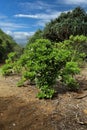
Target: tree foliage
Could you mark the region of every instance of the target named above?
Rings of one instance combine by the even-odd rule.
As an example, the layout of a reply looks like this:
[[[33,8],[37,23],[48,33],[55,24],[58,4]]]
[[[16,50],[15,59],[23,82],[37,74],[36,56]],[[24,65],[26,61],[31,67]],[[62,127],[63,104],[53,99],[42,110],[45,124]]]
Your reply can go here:
[[[6,34],[0,29],[0,62],[3,62],[7,57],[7,56],[10,52],[17,51],[18,49],[18,52],[21,48],[13,39],[12,37]]]
[[[52,20],[48,23],[46,25],[43,31],[43,37],[48,39],[52,41],[62,41],[69,38],[70,35],[85,35],[86,37],[87,33],[87,15],[85,11],[80,7],[78,7],[73,10],[73,11],[65,13],[61,13],[61,15],[57,18],[53,20]]]
[[[43,38],[43,37],[42,33],[43,34],[42,30],[38,29],[34,34],[33,36],[29,37],[28,44],[34,43],[37,39],[39,39]],[[26,47],[27,47],[27,46],[26,45]]]

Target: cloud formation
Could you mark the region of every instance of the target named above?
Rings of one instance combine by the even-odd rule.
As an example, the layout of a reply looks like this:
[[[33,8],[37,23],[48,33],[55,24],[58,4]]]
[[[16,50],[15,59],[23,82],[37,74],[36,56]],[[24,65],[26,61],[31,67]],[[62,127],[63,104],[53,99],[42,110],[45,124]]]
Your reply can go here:
[[[72,4],[76,5],[80,5],[85,4],[83,5],[87,4],[87,0],[64,0],[65,4],[69,4],[72,5]]]
[[[15,23],[11,22],[9,22],[3,21],[3,23],[1,19],[0,21],[0,27],[4,32],[13,37],[13,39],[18,43],[22,43],[20,44],[26,43],[27,37],[32,35],[34,33],[30,32],[31,33],[25,32],[17,32],[15,31],[19,31],[19,30],[28,28],[28,26],[24,24]]]
[[[60,12],[55,11],[52,13],[48,13],[50,14],[45,13],[33,14],[35,15],[31,14],[19,14],[13,15],[16,17],[23,18],[27,18],[40,19],[44,19],[45,20],[46,19],[51,20],[49,19],[53,19],[57,17],[62,13]]]
[[[55,8],[53,7],[58,6],[54,3],[55,4],[51,4],[51,0],[50,3],[44,2],[40,0],[36,0],[38,1],[26,2],[21,2],[20,5],[21,7],[26,9],[27,10],[47,10],[49,8]]]
[[[33,32],[18,32],[6,31],[7,34],[12,36],[16,42],[23,44],[26,43],[26,39],[27,39],[35,33]]]
[[[19,24],[11,22],[1,21],[0,22],[0,29],[1,27],[4,31],[11,30],[9,31],[21,29],[22,28],[23,29],[24,28],[28,28],[28,26],[24,24]]]
[[[36,23],[34,24],[37,26],[43,26],[48,22],[53,19],[57,18],[61,13],[62,12],[54,11],[51,13],[46,13],[32,14],[18,14],[14,15],[14,17],[19,18],[24,18],[33,19],[37,19]]]
[[[4,22],[0,21],[0,25],[3,29],[3,27],[6,28],[12,28],[12,30],[20,28],[25,28],[25,26],[20,24],[13,23],[9,22]]]

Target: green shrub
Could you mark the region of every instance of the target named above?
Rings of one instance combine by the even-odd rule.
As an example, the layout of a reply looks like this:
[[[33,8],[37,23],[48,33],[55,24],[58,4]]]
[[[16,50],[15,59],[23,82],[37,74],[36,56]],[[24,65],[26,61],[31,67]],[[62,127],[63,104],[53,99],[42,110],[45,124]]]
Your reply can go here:
[[[62,72],[62,81],[67,85],[70,90],[78,90],[79,89],[79,85],[77,81],[75,80],[74,75],[79,73],[80,71],[79,67],[78,66],[77,62],[74,62],[70,61],[72,62],[67,62],[65,67],[64,68]]]
[[[10,54],[10,55],[7,60],[3,70],[4,75],[9,74],[13,71],[20,73],[21,73],[22,76],[20,81],[18,82],[17,86],[22,86],[26,80],[30,80],[30,82],[34,82],[36,85],[40,90],[40,91],[37,96],[39,98],[52,98],[55,92],[54,88],[53,87],[56,82],[57,78],[62,79],[61,81],[68,86],[69,89],[74,90],[79,89],[79,85],[75,79],[75,75],[79,73],[80,71],[79,66],[79,62],[83,59],[84,55],[85,54],[81,53],[81,46],[80,46],[84,41],[85,43],[86,38],[82,36],[75,36],[77,37],[71,36],[69,40],[66,40],[62,42],[58,43],[53,43],[50,41],[46,39],[39,39],[37,40],[33,43],[28,45],[23,54],[18,60],[14,60],[14,58],[15,54]]]
[[[5,75],[3,76],[9,75],[13,72],[13,68],[15,60],[16,53],[14,52],[12,52],[8,54],[8,60],[7,58],[5,62],[7,63],[2,67],[2,75]]]
[[[55,92],[55,90],[51,88],[50,88],[47,86],[43,86],[41,89],[41,93],[40,91],[37,95],[37,97],[41,99],[46,98],[50,99],[49,98],[51,99],[53,96]]]
[[[22,64],[25,69],[25,73],[24,71],[22,78],[23,77],[27,79],[25,80],[30,79],[32,83],[33,80],[36,84],[36,85],[41,91],[38,95],[39,98],[52,98],[55,92],[53,88],[53,86],[56,82],[57,77],[58,79],[59,72],[70,58],[68,57],[71,57],[71,51],[66,49],[66,50],[61,47],[62,48],[56,48],[56,46],[48,40],[44,39],[38,39],[40,40],[36,40],[36,42],[29,45],[28,46],[27,50],[25,52],[24,56],[21,57],[25,57],[23,63],[25,63],[24,65]]]
[[[8,57],[5,61],[5,63],[7,64],[3,65],[2,70],[2,75],[3,75],[6,76],[4,75],[9,75],[15,72],[15,73],[19,73],[21,69],[21,64],[20,66],[18,61],[17,63],[17,56],[16,52],[12,52],[8,54]]]
[[[24,81],[26,81],[25,77],[24,79],[23,77],[22,79],[18,81],[17,85],[18,87],[22,87],[24,85]]]
[[[5,64],[2,68],[2,74],[3,76],[7,76],[11,74],[12,72],[12,65],[10,64]]]

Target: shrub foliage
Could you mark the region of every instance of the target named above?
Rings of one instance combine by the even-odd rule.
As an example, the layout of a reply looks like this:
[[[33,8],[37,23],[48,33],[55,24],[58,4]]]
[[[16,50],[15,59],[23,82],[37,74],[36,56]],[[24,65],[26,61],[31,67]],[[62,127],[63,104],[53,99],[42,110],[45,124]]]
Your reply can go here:
[[[85,54],[86,53],[83,53],[84,48],[83,48],[82,44],[87,42],[87,37],[80,35],[82,36],[70,36],[69,40],[66,40],[62,42],[57,43],[53,43],[50,41],[46,39],[39,39],[37,40],[33,43],[28,45],[24,52],[24,54],[18,59],[15,58],[16,56],[15,52],[8,55],[8,60],[7,58],[6,63],[3,67],[3,75],[8,75],[13,72],[18,73],[20,72],[22,76],[21,80],[19,81],[17,85],[20,86],[22,86],[25,81],[28,80],[31,82],[35,83],[36,85],[40,90],[40,91],[37,96],[39,98],[52,98],[55,92],[54,88],[53,87],[56,82],[57,79],[61,77],[61,81],[69,87],[69,89],[75,90],[79,88],[79,84],[77,82],[74,77],[74,75],[79,73],[80,72],[79,65],[79,60],[81,63],[82,58],[84,58]],[[15,59],[17,60],[14,60]]]

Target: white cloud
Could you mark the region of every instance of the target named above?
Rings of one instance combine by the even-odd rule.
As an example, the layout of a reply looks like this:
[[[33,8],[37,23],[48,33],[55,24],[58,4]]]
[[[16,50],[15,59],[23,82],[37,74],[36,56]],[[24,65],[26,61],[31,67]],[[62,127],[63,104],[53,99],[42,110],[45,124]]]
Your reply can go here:
[[[50,13],[46,13],[32,14],[26,14],[28,15],[24,14],[17,14],[13,16],[19,18],[24,18],[37,19],[38,20],[35,25],[36,26],[43,26],[48,22],[53,19],[57,18],[62,12],[54,11],[52,13],[48,12]]]
[[[22,30],[30,28],[29,27],[29,25],[25,24],[18,23],[12,22],[7,18],[9,17],[0,14],[0,27],[4,32],[13,37],[13,38],[16,42],[24,44],[22,43],[26,43],[28,37],[32,35],[34,33],[32,32],[22,32],[18,30]]]
[[[0,21],[0,28],[4,30],[4,31],[11,30],[12,31],[13,30],[17,30],[23,28],[28,28],[28,26],[24,24],[12,23],[13,22]]]
[[[23,39],[28,37],[32,35],[34,32],[14,32],[13,35],[14,39]]]
[[[13,16],[18,17],[19,17],[22,18],[20,17],[25,18],[33,18],[38,19],[38,15],[33,15],[21,14],[17,14]]]
[[[63,1],[67,4],[73,4],[78,5],[79,3],[79,5],[83,4],[87,4],[87,0],[65,0]]]
[[[26,9],[27,10],[34,10],[32,9],[36,10],[34,9],[41,10],[46,9],[50,7],[54,7],[53,6],[52,4],[48,4],[45,2],[43,2],[39,0],[38,0],[34,2],[22,2],[20,3],[21,7]]]
[[[28,26],[30,25],[24,24],[23,24],[15,22],[11,22],[10,20],[6,19],[7,18],[3,16],[0,18],[4,18],[4,20],[2,19],[0,19],[0,27],[4,32],[13,37],[13,38],[16,42],[24,44],[22,43],[26,43],[28,37],[32,35],[33,35],[34,32],[30,32],[24,31],[23,32],[20,30],[25,30],[31,27]]]
[[[51,20],[39,20],[36,24],[37,26],[41,26],[44,27],[46,23],[47,23]]]
[[[48,20],[53,19],[57,17],[62,13],[60,12],[55,11],[52,13],[47,13],[49,14],[46,13],[34,14],[35,15],[31,14],[18,14],[14,15],[15,17],[24,18],[28,18],[39,19]]]
[[[14,23],[8,22],[0,22],[0,26],[5,27],[10,27],[19,28],[23,27],[23,25],[19,25]]]
[[[26,43],[27,39],[35,33],[33,32],[18,32],[6,31],[7,34],[12,36],[15,41],[22,44],[25,43]]]

